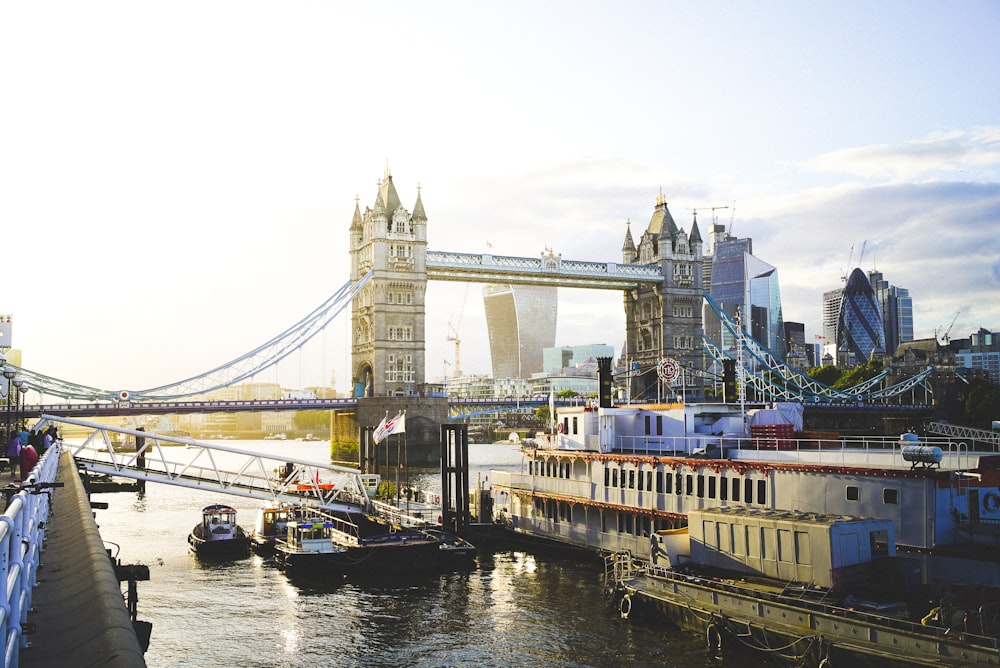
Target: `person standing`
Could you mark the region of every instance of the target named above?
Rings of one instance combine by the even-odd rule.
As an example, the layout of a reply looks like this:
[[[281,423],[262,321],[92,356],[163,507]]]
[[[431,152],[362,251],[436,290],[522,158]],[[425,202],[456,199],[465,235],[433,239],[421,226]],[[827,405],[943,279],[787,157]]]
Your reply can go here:
[[[21,480],[24,481],[28,477],[38,461],[39,455],[33,446],[29,444],[20,450],[20,466]]]
[[[18,467],[20,453],[22,449],[21,444],[21,439],[19,434],[15,432],[11,432],[7,442],[6,455],[10,468],[12,478],[16,478],[15,471]]]

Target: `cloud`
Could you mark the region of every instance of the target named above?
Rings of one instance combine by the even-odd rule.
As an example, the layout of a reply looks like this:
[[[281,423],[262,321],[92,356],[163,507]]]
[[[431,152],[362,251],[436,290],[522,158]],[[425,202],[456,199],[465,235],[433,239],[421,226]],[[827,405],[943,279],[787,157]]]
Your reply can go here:
[[[845,174],[866,179],[887,179],[895,182],[934,179],[978,179],[980,175],[995,179],[1000,165],[1000,126],[984,126],[968,131],[953,130],[931,134],[923,138],[895,144],[879,144],[841,149],[816,156],[802,163],[802,168],[810,171]]]

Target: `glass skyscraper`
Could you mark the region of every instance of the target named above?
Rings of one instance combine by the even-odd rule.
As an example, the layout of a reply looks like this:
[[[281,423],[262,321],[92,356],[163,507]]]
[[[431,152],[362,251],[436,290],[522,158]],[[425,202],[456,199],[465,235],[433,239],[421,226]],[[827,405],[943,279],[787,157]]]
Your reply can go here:
[[[865,362],[874,357],[880,357],[886,353],[884,328],[881,310],[869,280],[861,269],[855,268],[850,275],[845,285],[837,329],[837,340],[839,355],[848,357],[839,361],[848,365]]]
[[[730,316],[735,315],[737,307],[741,310],[744,329],[757,341],[783,360],[786,352],[781,301],[776,268],[752,255],[752,240],[730,238],[716,243],[712,264],[710,294]],[[735,347],[735,342],[732,336],[721,330],[710,331],[709,336],[725,349]],[[714,323],[714,319],[706,319],[706,323]],[[747,298],[751,308],[746,308]]]
[[[487,285],[482,289],[488,328],[493,374],[494,379],[511,378],[525,379],[543,370],[543,349],[553,347],[555,342],[558,298],[557,287],[540,285]]]

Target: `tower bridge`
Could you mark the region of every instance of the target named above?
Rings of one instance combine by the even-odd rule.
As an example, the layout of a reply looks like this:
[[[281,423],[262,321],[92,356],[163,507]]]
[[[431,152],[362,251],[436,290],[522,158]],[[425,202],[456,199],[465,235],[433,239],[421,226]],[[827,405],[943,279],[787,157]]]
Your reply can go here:
[[[627,226],[620,261],[570,261],[549,250],[535,258],[428,250],[428,221],[419,188],[412,213],[402,205],[391,176],[387,170],[372,205],[362,212],[358,202],[349,228],[351,277],[325,302],[283,332],[246,354],[194,377],[144,390],[94,388],[7,364],[0,382],[8,399],[10,384],[16,385],[18,398],[27,390],[70,401],[107,407],[75,415],[89,415],[149,412],[202,412],[256,410],[334,410],[334,431],[349,440],[358,438],[359,426],[377,424],[386,411],[418,407],[426,417],[428,434],[436,448],[435,425],[489,408],[471,408],[432,394],[426,382],[425,347],[426,292],[428,280],[511,285],[534,285],[623,291],[625,318],[623,358],[627,358],[629,397],[657,396],[661,381],[655,372],[667,357],[684,369],[687,392],[697,396],[705,386],[705,350],[717,359],[730,355],[702,336],[704,244],[695,218],[688,229],[675,223],[663,194],[658,197],[649,223],[636,242]],[[213,392],[248,381],[300,349],[350,306],[351,396],[342,400],[241,402],[207,401]],[[857,398],[849,392],[832,392],[789,371],[781,361],[756,345],[740,360],[747,371],[740,377],[754,382],[759,392],[794,396],[811,401],[841,401]],[[37,405],[38,410],[56,411],[56,405]],[[27,415],[26,407],[15,405],[16,415]],[[716,316],[726,322],[726,315],[715,308]]]

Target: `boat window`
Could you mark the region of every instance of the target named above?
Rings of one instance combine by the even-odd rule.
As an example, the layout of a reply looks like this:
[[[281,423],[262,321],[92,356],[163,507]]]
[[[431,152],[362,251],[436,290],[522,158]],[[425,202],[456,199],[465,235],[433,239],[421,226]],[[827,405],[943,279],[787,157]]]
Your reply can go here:
[[[639,469],[637,479],[637,489],[640,491],[644,491],[644,479],[643,472]]]
[[[635,489],[636,485],[635,480],[635,473],[634,469],[629,471],[628,486],[629,489]]]
[[[899,490],[895,488],[885,488],[883,491],[883,503],[891,505],[899,505]]]
[[[620,483],[621,483],[621,487],[622,489],[626,488],[626,472],[624,468],[623,468],[621,472]]]
[[[872,531],[870,535],[871,545],[871,552],[873,556],[887,556],[889,553],[888,530]]]
[[[578,419],[575,415],[572,419],[572,433],[577,435],[578,431]]]
[[[753,502],[753,493],[752,480],[748,478],[744,482],[744,498],[746,503],[749,504]]]
[[[719,489],[719,498],[724,501],[728,499],[728,492],[729,482],[727,478],[723,476],[720,480]]]
[[[848,485],[846,489],[846,499],[849,501],[860,501],[860,490],[858,486]]]
[[[683,476],[678,471],[676,474],[676,482],[675,491],[676,495],[681,495],[682,493]]]
[[[609,486],[610,478],[610,468],[606,465],[605,464],[604,471],[604,485],[605,487]]]
[[[619,470],[617,467],[612,469],[612,480],[611,487],[618,487],[618,476]]]
[[[665,489],[669,489],[671,485],[670,474],[662,471],[657,471],[656,478],[656,493],[664,493]]]
[[[656,423],[657,425],[657,430],[656,435],[663,435],[663,415],[657,415]]]
[[[646,487],[648,490],[652,490],[652,471],[647,471],[646,474]]]
[[[762,479],[757,481],[757,503],[761,505],[765,505],[767,500],[766,497],[766,480]]]
[[[697,498],[703,498],[705,494],[705,476],[700,473],[697,477]]]
[[[649,415],[644,416],[644,421],[645,435],[650,435],[651,431],[651,416]]]
[[[708,499],[716,499],[716,490],[717,480],[714,475],[708,477]]]
[[[739,502],[741,497],[740,493],[741,489],[741,480],[738,478],[732,478],[732,500],[735,502]]]
[[[693,494],[694,483],[693,478],[695,477],[691,474],[688,474],[685,476],[686,480],[686,485],[685,494],[689,496]]]

